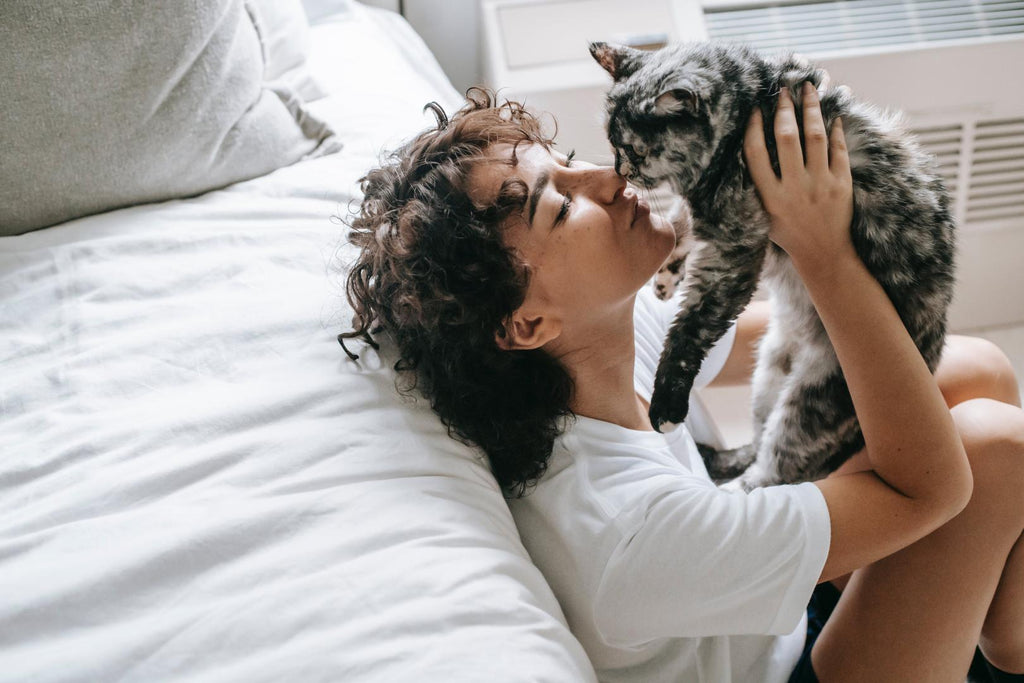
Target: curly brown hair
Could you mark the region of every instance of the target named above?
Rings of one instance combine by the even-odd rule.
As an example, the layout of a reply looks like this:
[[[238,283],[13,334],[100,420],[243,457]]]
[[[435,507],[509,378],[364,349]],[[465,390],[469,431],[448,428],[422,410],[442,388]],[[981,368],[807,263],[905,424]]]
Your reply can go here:
[[[474,87],[467,94],[467,104],[449,119],[437,103],[428,104],[438,123],[405,144],[360,180],[364,196],[357,214],[349,221],[349,239],[360,251],[347,276],[346,293],[354,311],[352,330],[337,337],[351,358],[359,358],[345,347],[344,340],[358,336],[377,348],[370,334],[385,333],[397,343],[396,386],[404,395],[418,387],[454,438],[479,446],[487,454],[494,475],[507,496],[521,497],[546,469],[554,441],[571,412],[569,404],[574,385],[565,367],[543,350],[502,350],[495,337],[505,335],[504,323],[524,301],[531,270],[503,240],[508,221],[521,215],[528,195],[526,183],[510,174],[488,206],[476,203],[469,197],[468,176],[493,144],[512,144],[511,165],[516,165],[516,146],[530,142],[549,148],[554,141],[544,135],[540,121],[515,101],[498,104],[494,92]],[[412,380],[403,387],[397,385],[402,376]]]

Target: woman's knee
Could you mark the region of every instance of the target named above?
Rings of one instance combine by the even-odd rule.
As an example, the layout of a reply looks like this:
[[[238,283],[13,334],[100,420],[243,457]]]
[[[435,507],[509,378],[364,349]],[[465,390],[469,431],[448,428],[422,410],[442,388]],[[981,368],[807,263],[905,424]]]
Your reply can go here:
[[[1020,407],[1021,401],[1019,384],[1013,367],[1007,356],[996,344],[982,338],[952,335],[948,339],[935,374],[941,390],[950,406],[975,398],[989,398]]]
[[[968,400],[958,404],[951,411],[969,459],[974,477],[974,491],[970,506],[987,508],[986,514],[1006,519],[1011,525],[1017,524],[1024,528],[1024,475],[1024,410],[997,400],[981,398]]]

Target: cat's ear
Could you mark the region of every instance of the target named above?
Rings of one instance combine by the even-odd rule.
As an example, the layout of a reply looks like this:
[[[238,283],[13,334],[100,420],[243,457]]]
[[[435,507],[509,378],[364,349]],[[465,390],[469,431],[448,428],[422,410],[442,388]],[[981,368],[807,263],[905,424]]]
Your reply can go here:
[[[617,81],[627,78],[638,69],[642,62],[644,52],[633,48],[600,42],[594,42],[589,45],[590,52],[599,65],[603,68]]]
[[[693,116],[697,115],[700,103],[699,99],[696,93],[686,88],[675,88],[664,92],[657,97],[654,102],[654,112],[661,115],[671,115],[685,113]]]

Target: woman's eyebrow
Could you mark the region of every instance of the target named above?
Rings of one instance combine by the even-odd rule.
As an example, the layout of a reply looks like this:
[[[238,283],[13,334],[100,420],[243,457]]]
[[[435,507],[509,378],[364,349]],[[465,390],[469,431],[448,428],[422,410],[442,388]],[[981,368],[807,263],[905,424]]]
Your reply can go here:
[[[529,198],[529,209],[528,214],[529,224],[532,226],[538,203],[541,196],[550,179],[551,171],[545,170],[538,175],[537,181],[530,193]]]

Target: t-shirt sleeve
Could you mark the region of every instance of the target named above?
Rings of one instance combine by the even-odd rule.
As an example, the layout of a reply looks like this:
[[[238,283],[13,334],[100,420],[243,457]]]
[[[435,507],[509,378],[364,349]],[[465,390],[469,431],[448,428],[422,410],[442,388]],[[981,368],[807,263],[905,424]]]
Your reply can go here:
[[[658,638],[748,634],[779,635],[790,633],[798,624],[825,562],[830,542],[829,514],[822,493],[811,483],[757,489],[751,493],[729,492],[683,479],[657,493],[641,513],[627,525],[621,541],[610,555],[595,596],[595,618],[599,630],[609,643],[619,646],[635,646]]]
[[[638,349],[637,368],[638,373],[650,376],[652,387],[654,376],[667,333],[678,312],[683,292],[677,292],[673,297],[666,301],[659,300],[648,286],[638,293],[634,318]],[[714,380],[724,366],[731,352],[736,336],[736,325],[734,322],[722,337],[710,349],[694,381],[694,388],[704,387]]]

